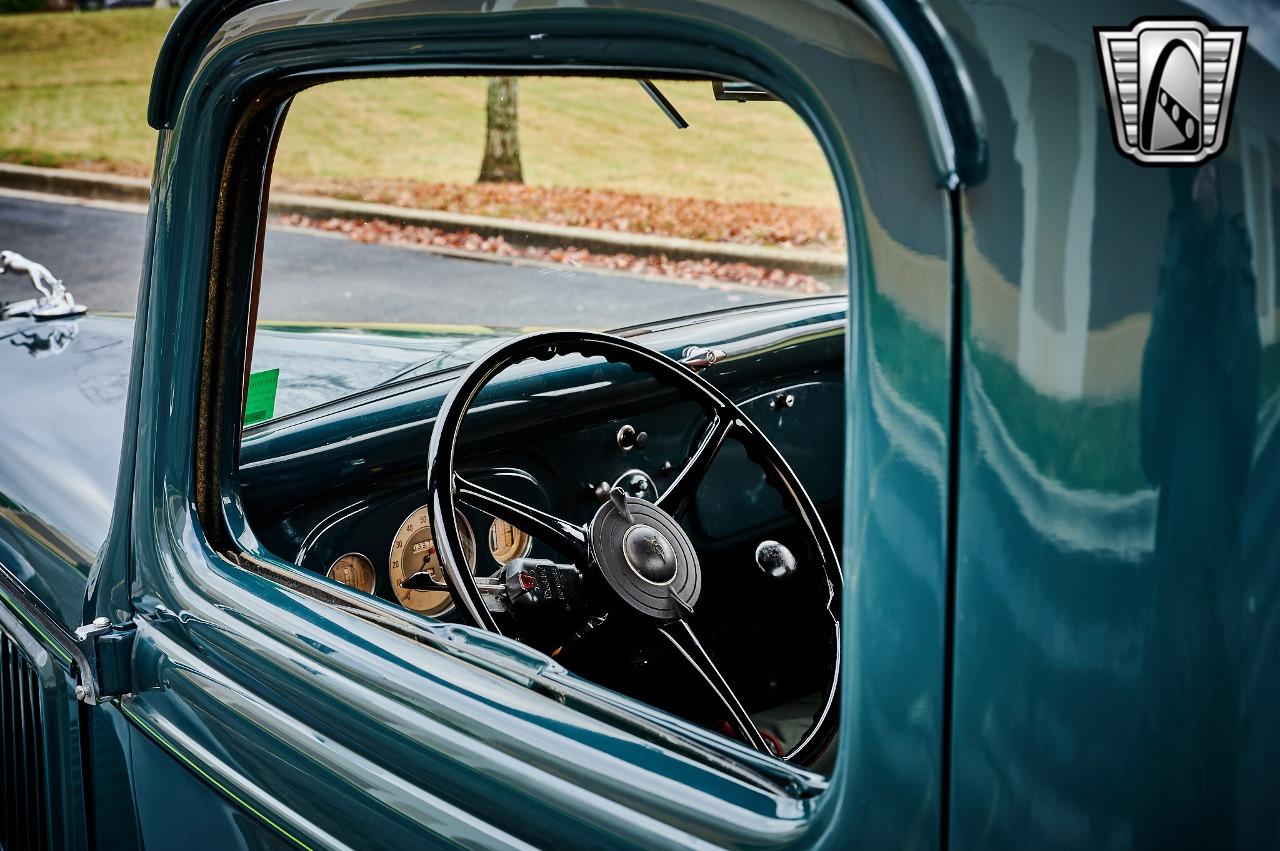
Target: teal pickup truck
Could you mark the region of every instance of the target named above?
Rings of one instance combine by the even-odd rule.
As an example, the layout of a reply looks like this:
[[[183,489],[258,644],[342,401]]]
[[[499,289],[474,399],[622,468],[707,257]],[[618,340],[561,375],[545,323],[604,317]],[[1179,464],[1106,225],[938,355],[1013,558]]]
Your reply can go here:
[[[194,0],[178,12],[157,62],[147,119],[159,134],[137,315],[11,307],[0,321],[0,849],[101,848],[1277,848],[1280,839],[1280,317],[1280,18],[1245,3],[985,3],[956,0]],[[493,75],[642,81],[660,122],[740,121],[789,107],[828,165],[839,206],[841,273],[783,299],[724,289],[737,304],[650,316],[618,294],[618,321],[604,330],[394,323],[427,289],[407,294],[382,322],[263,319],[272,283],[262,264],[284,233],[268,212],[273,160],[287,116],[319,86],[413,85]],[[705,165],[720,185],[767,151],[744,147]],[[606,134],[612,103],[571,105]],[[536,266],[529,287],[582,271]],[[379,274],[373,261],[342,272],[352,280]]]

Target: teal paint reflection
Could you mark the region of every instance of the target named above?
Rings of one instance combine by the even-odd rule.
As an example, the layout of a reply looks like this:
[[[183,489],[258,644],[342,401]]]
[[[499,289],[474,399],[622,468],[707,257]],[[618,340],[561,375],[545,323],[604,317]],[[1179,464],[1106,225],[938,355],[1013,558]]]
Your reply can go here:
[[[1144,793],[1136,838],[1137,847],[1216,846],[1236,835],[1237,762],[1242,746],[1237,706],[1240,695],[1245,567],[1241,559],[1240,517],[1253,453],[1259,399],[1261,346],[1255,309],[1256,291],[1249,237],[1241,216],[1223,211],[1216,167],[1212,163],[1200,169],[1170,171],[1173,194],[1151,332],[1143,354],[1141,407],[1142,463],[1146,476],[1159,491],[1148,622],[1140,679],[1144,711],[1139,722]]]

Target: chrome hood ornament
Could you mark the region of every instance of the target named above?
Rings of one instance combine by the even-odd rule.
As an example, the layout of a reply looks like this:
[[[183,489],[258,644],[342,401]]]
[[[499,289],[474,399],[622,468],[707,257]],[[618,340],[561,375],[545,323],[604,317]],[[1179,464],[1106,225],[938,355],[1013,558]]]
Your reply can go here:
[[[0,275],[9,270],[27,273],[34,287],[41,293],[40,297],[3,304],[0,308],[0,319],[23,316],[28,316],[40,320],[79,316],[85,313],[88,308],[77,303],[72,295],[64,286],[46,267],[15,252],[0,250]]]

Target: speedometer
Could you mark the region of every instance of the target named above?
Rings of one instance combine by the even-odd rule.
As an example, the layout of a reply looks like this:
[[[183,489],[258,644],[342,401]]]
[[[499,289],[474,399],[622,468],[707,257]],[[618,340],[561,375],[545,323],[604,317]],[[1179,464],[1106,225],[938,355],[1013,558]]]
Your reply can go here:
[[[422,571],[428,572],[435,581],[442,584],[446,581],[440,566],[433,537],[428,507],[424,505],[412,512],[401,524],[395,535],[389,555],[389,571],[392,587],[398,601],[407,608],[430,615],[440,615],[452,607],[451,594],[441,591],[404,589],[401,584],[406,578]],[[476,544],[472,528],[460,511],[456,516],[464,556],[469,570],[474,568],[476,557]]]

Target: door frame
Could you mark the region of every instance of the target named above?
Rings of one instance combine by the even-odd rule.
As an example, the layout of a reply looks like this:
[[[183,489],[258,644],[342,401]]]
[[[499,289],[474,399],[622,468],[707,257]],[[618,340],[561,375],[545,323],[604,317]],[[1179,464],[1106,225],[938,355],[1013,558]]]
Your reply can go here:
[[[878,2],[851,7],[829,0],[753,4],[749,14],[714,1],[621,3],[605,8],[530,1],[494,13],[484,1],[426,3],[393,13],[374,0],[348,3],[334,16],[318,17],[310,0],[280,0],[267,9],[248,4],[202,6],[176,23],[158,68],[151,115],[162,130],[149,220],[152,251],[143,281],[135,364],[138,411],[129,441],[132,522],[114,524],[108,551],[130,556],[100,562],[90,588],[89,611],[137,614],[132,692],[119,703],[136,727],[213,779],[214,785],[284,837],[304,845],[330,843],[321,795],[265,788],[251,751],[303,761],[321,789],[354,788],[353,761],[331,765],[291,728],[332,739],[343,717],[378,735],[406,761],[418,760],[455,791],[478,801],[476,766],[509,780],[515,804],[505,823],[485,822],[440,790],[422,789],[420,828],[463,833],[490,845],[519,840],[513,826],[552,806],[551,793],[573,801],[573,824],[550,825],[542,841],[587,842],[602,829],[618,842],[643,847],[700,839],[775,847],[843,842],[858,833],[856,803],[876,791],[876,777],[849,769],[861,735],[843,735],[839,765],[826,792],[798,797],[785,790],[811,781],[745,752],[730,754],[752,777],[715,763],[693,770],[685,757],[638,747],[634,736],[559,708],[510,729],[511,715],[493,715],[483,696],[501,694],[509,707],[521,705],[529,683],[550,678],[596,705],[618,705],[614,699],[566,677],[542,656],[456,626],[423,624],[395,634],[331,603],[352,601],[261,550],[242,516],[234,475],[251,284],[266,200],[265,160],[292,92],[315,82],[345,76],[439,70],[641,71],[680,69],[756,80],[790,103],[815,133],[839,181],[850,235],[851,316],[860,316],[870,276],[858,172],[836,97],[854,46],[879,37],[914,94],[918,123],[940,204],[957,183],[956,147],[943,100],[921,54],[897,20]],[[547,755],[590,739],[607,774],[582,775],[582,753],[569,763]],[[938,761],[914,768],[913,797],[942,799]],[[844,677],[843,705],[876,700],[866,673]],[[858,322],[851,322],[849,376],[869,382]],[[865,509],[875,497],[865,476],[850,475],[851,505]],[[562,784],[566,775],[611,791],[615,798],[576,795]],[[727,747],[693,728],[679,733],[715,754]],[[387,720],[412,700],[420,714],[397,731]],[[372,762],[357,777],[368,788],[387,788]],[[388,839],[398,836],[398,814],[388,812],[380,822]],[[794,53],[796,44],[822,47],[822,62]],[[640,705],[627,705],[637,717],[672,725]],[[675,785],[637,797],[658,775]],[[530,62],[529,32],[541,33],[540,56]],[[846,638],[845,665],[854,664],[859,649]],[[354,38],[365,51],[355,65],[348,46]],[[941,837],[940,820],[925,836]]]

